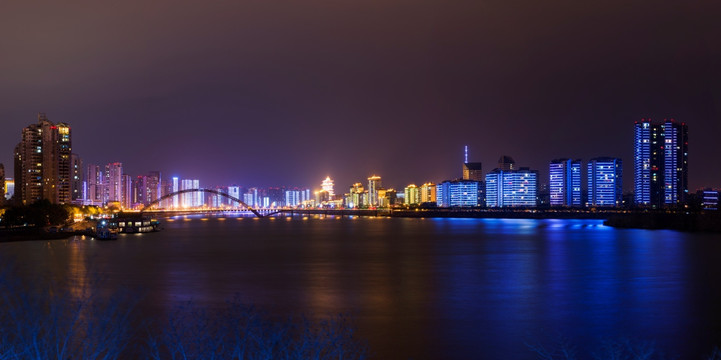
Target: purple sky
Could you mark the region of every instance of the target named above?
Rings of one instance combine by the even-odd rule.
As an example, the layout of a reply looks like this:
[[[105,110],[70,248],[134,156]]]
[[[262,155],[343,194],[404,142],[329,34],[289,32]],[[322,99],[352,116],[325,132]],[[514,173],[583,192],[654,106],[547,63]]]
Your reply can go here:
[[[375,173],[383,177],[385,186],[395,187],[459,177],[464,145],[470,145],[470,160],[483,162],[485,172],[492,169],[501,154],[513,156],[519,165],[539,169],[545,183],[548,161],[557,157],[588,158],[599,156],[620,156],[625,164],[624,188],[631,189],[633,121],[643,118],[675,118],[690,125],[690,189],[706,186],[721,187],[721,3],[714,1],[539,1],[535,0],[409,1],[328,1],[113,1],[14,1],[0,6],[0,160],[11,173],[13,149],[23,127],[35,121],[35,112],[46,112],[51,121],[71,123],[74,151],[89,163],[123,162],[131,176],[159,169],[165,175],[200,179],[203,186],[237,183],[244,186],[291,185],[317,187],[327,174],[336,180],[337,193]]]

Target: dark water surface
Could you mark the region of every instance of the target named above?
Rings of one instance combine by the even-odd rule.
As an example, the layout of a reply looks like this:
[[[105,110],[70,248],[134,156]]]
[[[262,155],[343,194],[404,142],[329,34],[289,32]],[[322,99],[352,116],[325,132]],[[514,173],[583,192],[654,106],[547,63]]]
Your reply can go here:
[[[604,339],[629,339],[652,341],[667,354],[697,360],[721,343],[721,238],[716,234],[693,234],[670,231],[612,229],[594,220],[417,219],[389,218],[290,218],[262,219],[227,217],[193,217],[169,219],[161,233],[120,236],[118,240],[102,242],[77,237],[67,241],[0,243],[1,259],[13,259],[21,265],[19,277],[49,272],[58,277],[84,279],[98,273],[103,279],[96,292],[125,286],[144,289],[146,295],[140,305],[144,312],[161,312],[187,301],[216,308],[235,296],[279,316],[304,314],[320,318],[339,313],[350,313],[356,319],[359,335],[367,338],[372,352],[379,359],[449,359],[453,358],[534,359],[525,343],[549,342],[564,337],[586,355],[599,346]]]

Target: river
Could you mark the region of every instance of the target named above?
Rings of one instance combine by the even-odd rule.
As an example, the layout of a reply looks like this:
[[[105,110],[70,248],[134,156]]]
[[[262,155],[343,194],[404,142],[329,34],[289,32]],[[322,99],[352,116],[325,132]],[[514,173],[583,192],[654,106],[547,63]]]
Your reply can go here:
[[[563,338],[582,354],[589,354],[609,340],[649,341],[668,355],[698,360],[721,343],[721,244],[718,235],[658,230],[613,229],[596,220],[429,219],[342,217],[302,217],[263,219],[229,215],[175,217],[164,220],[164,231],[147,234],[122,234],[117,241],[96,241],[80,236],[65,240],[0,243],[0,259],[18,263],[17,276],[23,278],[47,272],[59,278],[81,279],[97,275],[101,280],[94,291],[125,287],[140,289],[146,294],[139,306],[146,312],[161,312],[188,301],[201,306],[216,307],[235,297],[282,317],[302,315],[320,318],[340,313],[350,314],[357,325],[358,335],[366,339],[374,358],[383,359],[535,359],[529,344],[550,344]]]

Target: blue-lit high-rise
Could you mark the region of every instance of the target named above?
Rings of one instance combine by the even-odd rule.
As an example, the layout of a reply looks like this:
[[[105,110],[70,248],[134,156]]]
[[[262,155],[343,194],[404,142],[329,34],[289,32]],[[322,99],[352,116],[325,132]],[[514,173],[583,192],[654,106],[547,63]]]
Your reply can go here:
[[[480,187],[480,182],[471,180],[453,180],[451,181],[444,181],[436,186],[436,193],[437,205],[440,207],[474,207],[480,205],[479,198],[481,188]]]
[[[515,170],[502,170],[497,168],[486,175],[486,205],[489,207],[535,207],[537,204],[537,182],[538,172],[527,168],[522,168]]]
[[[685,202],[688,191],[687,177],[688,171],[688,131],[686,123],[678,123],[672,119],[666,120],[661,124],[653,124],[650,119],[644,119],[635,123],[634,146],[634,198],[636,205],[656,208],[679,205]]]
[[[192,207],[200,207],[204,205],[204,192],[189,192],[182,194],[181,198],[181,202],[180,206],[185,208]],[[200,189],[199,180],[193,179],[181,179],[181,190]]]
[[[588,163],[588,206],[607,207],[617,207],[622,205],[622,159],[606,157],[592,158]]]
[[[179,178],[177,177],[172,177],[172,191],[173,193],[177,193],[180,189],[179,182]],[[179,208],[180,206],[180,200],[178,195],[174,196],[173,197],[173,208]]]
[[[228,194],[229,196],[240,200],[240,187],[237,185],[232,185],[228,187]],[[228,205],[235,206],[239,206],[239,204],[235,201],[231,199],[227,199],[228,203]]]
[[[677,206],[685,203],[688,192],[688,129],[686,123],[678,123],[672,119],[664,121],[664,142],[663,146],[664,160],[664,193],[664,204],[667,206]]]
[[[301,203],[301,191],[296,189],[294,190],[286,190],[285,193],[285,206],[292,207],[296,207],[300,205]]]
[[[554,159],[549,166],[549,176],[550,206],[581,206],[581,160],[559,159]]]

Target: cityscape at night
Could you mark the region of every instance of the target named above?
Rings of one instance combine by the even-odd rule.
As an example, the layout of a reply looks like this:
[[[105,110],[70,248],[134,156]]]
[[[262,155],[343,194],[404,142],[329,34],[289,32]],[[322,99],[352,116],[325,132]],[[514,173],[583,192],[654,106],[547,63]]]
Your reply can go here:
[[[721,360],[721,207],[721,45],[721,4],[706,0],[679,2],[475,1],[258,1],[132,0],[121,2],[40,0],[3,3],[0,19],[0,317],[0,359],[628,359],[682,359]]]
[[[152,204],[165,209],[210,208],[305,208],[364,209],[424,207],[513,208],[603,208],[668,209],[681,210],[691,208],[717,209],[720,187],[703,188],[689,194],[688,183],[688,125],[669,119],[655,125],[649,118],[634,122],[634,158],[633,193],[624,199],[622,158],[598,157],[587,160],[586,174],[582,173],[582,160],[556,159],[549,161],[547,179],[540,179],[538,170],[518,166],[511,156],[502,155],[495,168],[484,174],[482,162],[468,162],[469,148],[465,146],[457,177],[446,176],[451,180],[425,179],[421,186],[410,184],[398,190],[384,187],[382,176],[374,175],[346,187],[347,193],[336,192],[334,182],[329,175],[315,187],[276,187],[229,185],[202,185],[200,179],[186,179],[175,176],[164,178],[161,171],[152,171],[139,175],[124,173],[123,162],[114,162],[103,165],[84,164],[80,155],[72,152],[72,129],[69,123],[52,123],[44,113],[39,113],[37,121],[22,130],[22,138],[14,153],[14,178],[1,177],[4,201],[25,205],[44,199],[59,204],[106,207],[110,205],[122,210],[140,210]],[[173,197],[177,191],[207,188],[222,193],[187,193]]]

